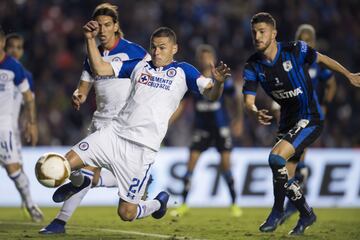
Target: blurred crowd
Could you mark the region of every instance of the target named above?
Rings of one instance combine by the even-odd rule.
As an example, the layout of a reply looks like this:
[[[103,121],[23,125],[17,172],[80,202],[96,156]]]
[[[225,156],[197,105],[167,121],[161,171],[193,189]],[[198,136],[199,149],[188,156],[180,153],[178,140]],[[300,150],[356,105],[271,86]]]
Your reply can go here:
[[[256,13],[262,11],[270,12],[277,20],[278,34],[277,41],[293,41],[297,26],[303,23],[311,23],[317,30],[318,50],[341,62],[352,72],[360,71],[360,14],[360,0],[295,0],[291,1],[263,0],[240,1],[236,0],[159,0],[155,1],[145,0],[119,0],[110,2],[119,6],[120,24],[127,39],[148,48],[150,35],[155,28],[163,25],[173,28],[177,32],[180,52],[176,55],[177,60],[184,60],[194,64],[194,51],[198,44],[205,43],[213,45],[217,51],[218,58],[231,65],[238,92],[238,98],[242,98],[241,94],[242,84],[242,68],[247,58],[253,51],[250,28],[250,18]],[[95,107],[95,98],[91,95],[78,113],[72,109],[71,96],[78,83],[85,54],[82,26],[88,21],[95,6],[103,1],[61,0],[1,0],[0,5],[0,22],[6,33],[19,32],[26,38],[25,55],[21,62],[34,74],[40,134],[40,145],[72,145],[86,135],[88,125]],[[351,87],[348,81],[340,75],[336,75],[338,88],[334,101],[330,106],[324,131],[319,141],[314,144],[318,147],[360,147],[360,90]],[[272,146],[277,124],[269,126],[261,126],[252,118],[245,113],[242,121],[231,124],[234,128],[234,142],[236,146],[252,147]],[[192,128],[193,108],[188,103],[184,115],[170,128],[164,144],[170,146],[188,146]],[[260,93],[258,100],[259,107],[269,107],[269,98]]]

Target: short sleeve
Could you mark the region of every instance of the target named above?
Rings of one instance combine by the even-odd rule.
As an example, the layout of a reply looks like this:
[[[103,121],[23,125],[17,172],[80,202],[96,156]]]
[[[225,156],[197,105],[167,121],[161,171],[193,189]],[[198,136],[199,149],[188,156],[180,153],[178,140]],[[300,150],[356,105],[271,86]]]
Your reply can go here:
[[[119,77],[120,78],[130,78],[131,75],[133,71],[136,66],[142,59],[132,59],[134,60],[122,61],[114,61],[110,63],[113,69],[115,76]]]
[[[94,82],[94,78],[92,77],[92,73],[89,63],[88,58],[86,58],[83,65],[83,69],[80,79],[81,80],[88,82]]]
[[[184,72],[188,89],[194,93],[198,93],[203,94],[204,90],[205,90],[209,83],[213,83],[211,78],[207,78],[201,75],[201,74],[195,67],[190,64],[186,63],[180,63],[179,65],[180,67]]]
[[[258,83],[258,81],[256,72],[252,66],[248,63],[247,62],[244,68],[243,75],[244,82],[243,89],[243,94],[257,95],[256,94]]]
[[[35,87],[34,83],[33,76],[30,71],[25,70],[25,75],[28,81],[30,89],[34,94],[35,91]]]
[[[317,59],[317,52],[303,41],[299,41],[297,42],[299,54],[298,52],[299,59],[299,63],[301,64],[305,64],[306,63],[310,65],[312,65]]]

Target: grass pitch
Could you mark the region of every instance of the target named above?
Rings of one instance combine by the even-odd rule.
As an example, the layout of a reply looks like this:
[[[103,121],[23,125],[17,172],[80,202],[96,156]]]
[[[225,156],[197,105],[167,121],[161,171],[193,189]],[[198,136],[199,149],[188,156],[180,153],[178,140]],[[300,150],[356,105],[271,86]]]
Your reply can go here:
[[[230,211],[226,208],[211,208],[191,209],[188,214],[180,218],[173,218],[169,214],[164,218],[160,220],[151,219],[151,217],[129,223],[120,221],[116,214],[116,208],[112,207],[81,207],[75,213],[67,225],[67,234],[46,236],[38,234],[39,229],[49,223],[57,213],[58,208],[42,208],[46,218],[44,223],[35,223],[31,222],[27,219],[19,208],[0,208],[0,239],[222,239],[292,239],[296,238],[313,240],[320,239],[330,240],[335,239],[360,239],[360,209],[316,209],[316,213],[318,217],[318,221],[306,231],[304,236],[298,237],[288,236],[287,234],[295,225],[297,220],[297,216],[293,216],[288,222],[281,226],[273,233],[260,233],[257,228],[265,219],[271,209],[257,208],[245,208],[243,216],[239,218],[234,218],[230,217]]]

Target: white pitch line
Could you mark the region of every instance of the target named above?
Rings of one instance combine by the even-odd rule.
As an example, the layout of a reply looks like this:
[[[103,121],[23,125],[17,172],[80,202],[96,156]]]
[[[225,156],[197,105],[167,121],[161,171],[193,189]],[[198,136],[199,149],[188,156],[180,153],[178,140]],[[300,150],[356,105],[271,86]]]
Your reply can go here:
[[[183,240],[207,240],[205,239],[198,239],[189,237],[185,237],[172,235],[167,235],[150,233],[146,233],[134,231],[121,230],[117,229],[96,228],[95,228],[91,228],[91,230],[93,230],[105,232],[120,233],[125,234],[142,236],[158,238],[166,239]],[[42,226],[42,225],[38,223],[22,222],[14,222],[10,221],[8,222],[0,221],[0,224],[14,224],[19,225],[38,226]],[[89,228],[76,226],[68,226],[68,228],[75,229],[89,230]]]

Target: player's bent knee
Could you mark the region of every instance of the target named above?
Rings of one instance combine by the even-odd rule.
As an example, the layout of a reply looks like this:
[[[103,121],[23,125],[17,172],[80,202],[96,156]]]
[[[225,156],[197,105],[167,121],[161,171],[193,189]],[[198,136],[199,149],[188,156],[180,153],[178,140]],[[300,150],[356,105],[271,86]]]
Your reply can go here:
[[[132,221],[136,218],[137,212],[137,204],[125,203],[124,202],[120,204],[118,208],[118,214],[121,219],[121,220],[126,221]]]

